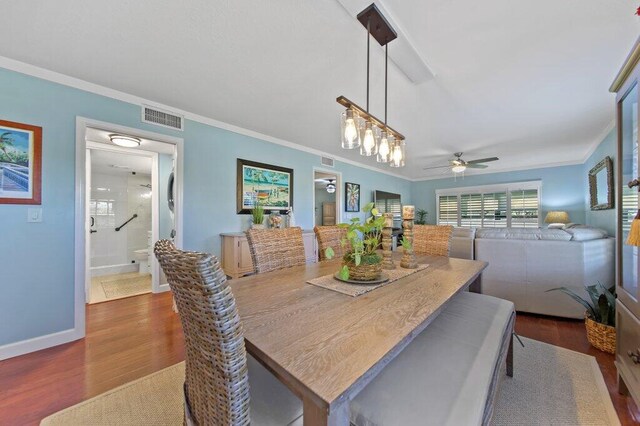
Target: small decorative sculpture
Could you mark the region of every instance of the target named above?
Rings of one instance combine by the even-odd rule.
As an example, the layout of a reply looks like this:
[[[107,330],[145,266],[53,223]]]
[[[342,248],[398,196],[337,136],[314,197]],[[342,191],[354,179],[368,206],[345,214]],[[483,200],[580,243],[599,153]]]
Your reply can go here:
[[[392,258],[392,245],[393,241],[392,237],[393,219],[393,213],[384,213],[385,223],[382,232],[382,240],[383,256],[382,269],[389,270],[396,268]]]
[[[413,247],[413,224],[415,212],[415,206],[408,205],[403,207],[402,217],[403,221],[402,225],[403,229],[403,239],[402,243],[403,247],[403,253],[400,265],[404,268],[410,269],[414,269],[418,267]]]

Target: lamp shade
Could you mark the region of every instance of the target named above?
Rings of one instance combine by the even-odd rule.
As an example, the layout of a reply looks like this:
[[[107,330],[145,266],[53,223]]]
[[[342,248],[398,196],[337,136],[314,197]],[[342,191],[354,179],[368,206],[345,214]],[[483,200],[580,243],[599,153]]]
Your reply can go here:
[[[568,223],[570,222],[568,213],[564,211],[552,211],[548,212],[545,218],[545,223]]]

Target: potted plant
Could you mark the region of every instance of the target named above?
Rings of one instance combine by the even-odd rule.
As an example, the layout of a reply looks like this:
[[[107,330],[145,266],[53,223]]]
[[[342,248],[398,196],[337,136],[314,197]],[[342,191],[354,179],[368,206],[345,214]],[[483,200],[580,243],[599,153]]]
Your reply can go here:
[[[263,229],[264,227],[263,220],[264,222],[264,209],[262,205],[257,202],[251,210],[252,218],[252,223],[251,228],[256,229]]]
[[[359,218],[354,218],[347,224],[338,225],[347,229],[347,233],[345,238],[340,243],[344,247],[350,242],[351,249],[344,254],[342,261],[342,267],[339,272],[340,278],[344,280],[367,281],[372,281],[380,279],[382,270],[382,257],[376,251],[380,242],[381,232],[385,222],[384,217],[380,215],[373,202],[364,206],[363,211],[372,214],[361,224]],[[325,250],[326,258],[331,259],[334,255],[334,251],[330,247]]]
[[[546,291],[562,291],[576,301],[586,308],[585,323],[588,340],[592,346],[605,352],[614,354],[616,346],[615,316],[616,302],[615,285],[608,289],[604,287],[600,282],[596,285],[588,286],[584,289],[587,291],[590,300],[586,300],[571,290],[565,287],[551,289]]]
[[[426,218],[428,214],[427,210],[423,209],[417,209],[416,212],[417,217],[415,221],[415,224],[422,225],[426,224]]]

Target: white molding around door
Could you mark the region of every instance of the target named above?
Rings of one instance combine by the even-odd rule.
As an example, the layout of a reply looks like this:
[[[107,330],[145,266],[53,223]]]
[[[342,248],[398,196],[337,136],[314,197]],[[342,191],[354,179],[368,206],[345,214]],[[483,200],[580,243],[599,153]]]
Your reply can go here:
[[[313,189],[312,194],[313,222],[316,226],[315,197],[315,173],[318,172],[327,174],[331,174],[336,176],[336,190],[335,194],[336,198],[336,224],[343,223],[343,198],[344,200],[343,192],[344,188],[343,187],[342,173],[332,169],[317,167],[313,167],[312,172],[312,181]]]
[[[176,234],[175,241],[176,247],[183,247],[183,228],[184,148],[184,140],[180,138],[82,117],[76,117],[75,217],[75,266],[74,281],[75,285],[74,300],[74,339],[52,343],[48,346],[53,346],[85,337],[86,318],[85,303],[85,286],[88,268],[86,257],[86,226],[87,222],[86,211],[86,151],[88,147],[94,149],[93,143],[85,141],[86,128],[94,128],[124,134],[174,145],[175,173],[176,178],[174,219]],[[154,240],[158,239],[158,208],[160,200],[153,200],[153,219]],[[152,175],[152,185],[159,189],[157,169],[157,155],[156,153],[153,168],[156,176]],[[104,144],[100,148],[114,151],[125,152],[124,148]],[[168,290],[168,285],[158,285],[154,286],[159,292]],[[156,258],[152,256],[152,267],[159,268]],[[155,199],[160,191],[151,191]],[[153,275],[159,277],[159,273]]]

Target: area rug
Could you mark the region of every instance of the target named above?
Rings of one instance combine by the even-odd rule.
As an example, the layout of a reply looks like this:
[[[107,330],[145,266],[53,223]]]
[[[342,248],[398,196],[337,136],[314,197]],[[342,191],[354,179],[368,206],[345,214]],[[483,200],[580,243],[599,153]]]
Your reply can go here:
[[[568,425],[573,426],[586,425],[611,426],[620,424],[607,390],[604,380],[594,357],[524,338],[525,349],[514,341],[514,378],[505,377],[501,385],[494,415],[493,425]],[[49,416],[40,423],[44,426],[93,425],[99,426],[116,425],[132,426],[137,425],[182,425],[183,417],[182,385],[184,377],[184,363],[180,363]]]
[[[107,299],[121,298],[135,295],[150,292],[151,290],[151,278],[149,274],[137,277],[131,277],[113,280],[109,280],[101,281],[101,285]]]

